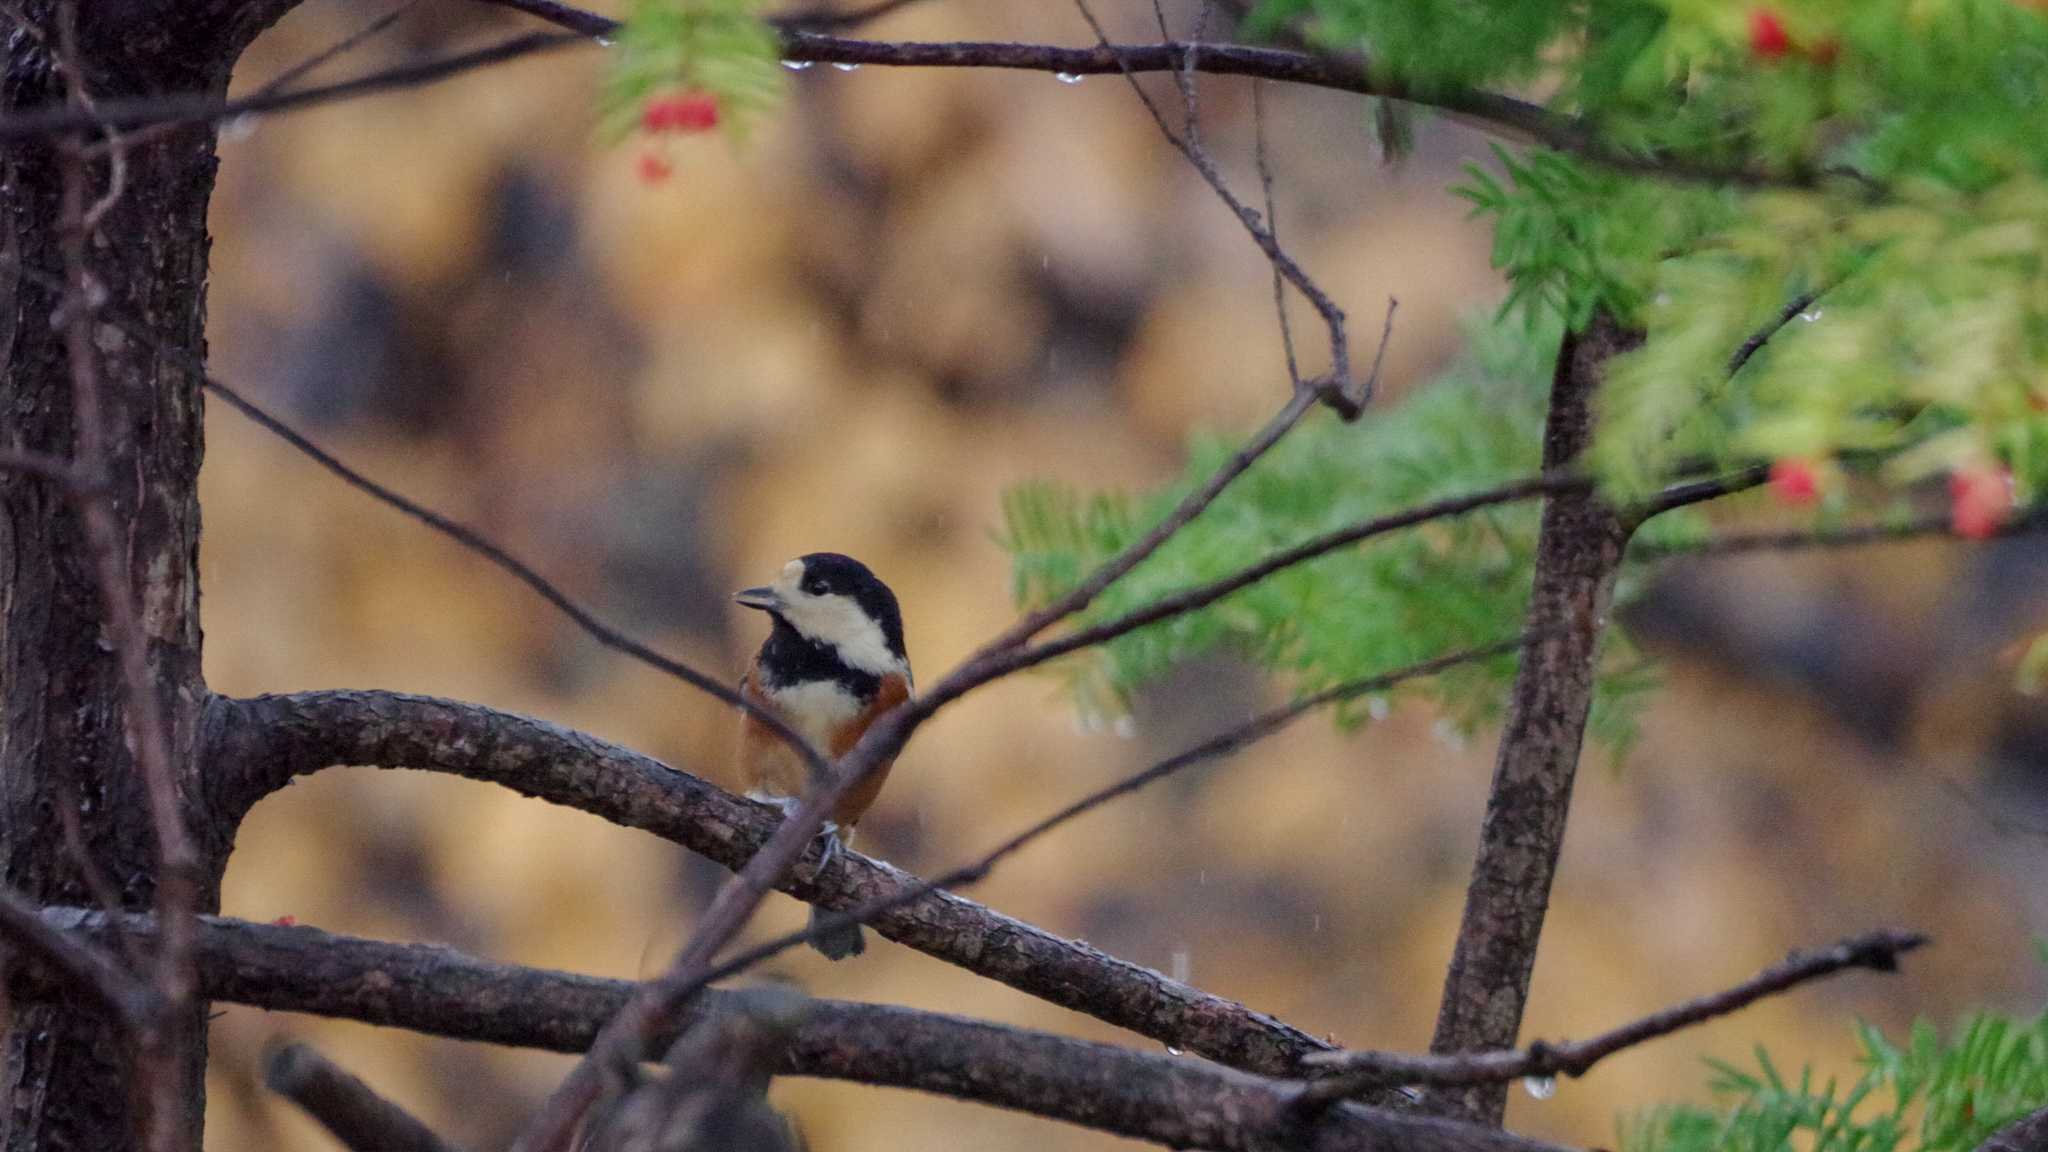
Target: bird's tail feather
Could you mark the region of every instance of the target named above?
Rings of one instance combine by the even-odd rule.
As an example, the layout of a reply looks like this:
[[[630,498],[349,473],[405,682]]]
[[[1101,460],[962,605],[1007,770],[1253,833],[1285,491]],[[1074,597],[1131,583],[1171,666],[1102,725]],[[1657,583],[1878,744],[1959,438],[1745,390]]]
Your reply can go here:
[[[808,939],[812,947],[828,958],[835,961],[862,954],[865,949],[864,933],[859,923],[847,923],[839,927],[821,930],[821,921],[830,914],[826,909],[812,907],[810,921],[813,935]]]

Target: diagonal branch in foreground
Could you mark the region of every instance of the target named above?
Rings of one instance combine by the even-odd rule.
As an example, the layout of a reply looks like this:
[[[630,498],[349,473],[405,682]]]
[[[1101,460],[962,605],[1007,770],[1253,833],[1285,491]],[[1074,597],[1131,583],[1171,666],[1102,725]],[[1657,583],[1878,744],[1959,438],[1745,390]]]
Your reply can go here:
[[[666,838],[733,870],[743,868],[781,824],[777,809],[737,797],[648,757],[547,722],[460,702],[385,692],[328,691],[212,702],[205,726],[210,801],[224,817],[237,819],[260,799],[301,776],[338,764],[429,770],[487,782]],[[1053,1003],[1234,1067],[1271,1075],[1293,1075],[1302,1056],[1332,1046],[1262,1013],[1019,921],[951,893],[935,890],[908,905],[874,915],[868,925],[890,939]],[[798,898],[833,909],[879,902],[919,885],[917,877],[848,850],[820,871],[814,853],[780,885]]]
[[[314,1049],[302,1044],[290,1044],[276,1050],[266,1062],[265,1085],[299,1106],[353,1152],[461,1152],[425,1124]]]
[[[1308,1119],[1289,1110],[1302,1082],[1256,1076],[1193,1060],[900,1007],[816,999],[796,1033],[783,1072],[917,1090],[1000,1107],[1170,1146],[1249,1152],[1282,1147],[1328,1152],[1561,1152],[1559,1148],[1500,1132],[1345,1103]],[[202,994],[212,1000],[345,1018],[460,1039],[574,1052],[584,1050],[633,993],[629,982],[492,963],[440,947],[389,943],[335,935],[307,927],[280,927],[207,916],[200,920],[197,947]],[[59,930],[104,934],[114,927],[105,913],[51,908],[43,916]],[[715,1013],[731,1010],[731,992],[711,990],[688,1006],[678,1023],[684,1029]],[[147,936],[154,928],[149,917],[121,917],[127,930]]]
[[[1826,949],[1796,954],[1736,986],[1660,1011],[1584,1041],[1532,1042],[1526,1049],[1422,1055],[1364,1050],[1311,1054],[1302,1061],[1307,1068],[1329,1070],[1333,1075],[1314,1081],[1301,1095],[1303,1107],[1323,1106],[1373,1088],[1394,1085],[1463,1086],[1500,1083],[1525,1077],[1581,1076],[1599,1061],[1620,1051],[1735,1012],[1765,998],[1853,968],[1896,973],[1900,956],[1929,942],[1923,934],[1884,929],[1841,941]]]

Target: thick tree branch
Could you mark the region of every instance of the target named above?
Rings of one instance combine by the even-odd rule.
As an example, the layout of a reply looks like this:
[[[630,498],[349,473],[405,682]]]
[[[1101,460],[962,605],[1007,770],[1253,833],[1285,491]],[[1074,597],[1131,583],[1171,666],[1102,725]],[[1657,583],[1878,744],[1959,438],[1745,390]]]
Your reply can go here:
[[[1502,1083],[1525,1077],[1583,1076],[1597,1062],[1617,1052],[1739,1010],[1759,1000],[1852,968],[1895,973],[1900,956],[1927,943],[1924,935],[1894,930],[1883,930],[1845,940],[1827,949],[1796,954],[1741,984],[1646,1016],[1623,1026],[1582,1041],[1533,1042],[1524,1049],[1425,1055],[1360,1051],[1311,1054],[1303,1059],[1306,1067],[1332,1070],[1331,1077],[1314,1081],[1301,1095],[1304,1107],[1320,1106],[1373,1088],[1394,1085],[1466,1086]]]
[[[353,1152],[460,1152],[412,1115],[315,1050],[303,1044],[290,1044],[276,1050],[266,1063],[265,1080],[267,1087],[297,1104]]]
[[[1446,979],[1432,1051],[1440,1054],[1514,1047],[1564,833],[1593,688],[1599,641],[1629,531],[1626,522],[1594,491],[1582,489],[1553,494],[1546,503],[1538,538],[1529,625],[1532,632],[1512,689],[1461,926]],[[1606,362],[1638,339],[1601,313],[1583,334],[1567,334],[1559,351],[1544,442],[1544,467],[1553,472],[1571,467],[1592,440],[1592,398]],[[1506,1085],[1485,1084],[1431,1094],[1431,1107],[1440,1114],[1498,1125],[1505,1107]]]
[[[211,802],[233,819],[293,778],[333,765],[369,765],[438,771],[486,781],[667,838],[734,870],[745,866],[782,820],[778,810],[734,796],[650,758],[552,724],[470,704],[383,692],[316,692],[213,702],[206,730]],[[1228,1065],[1270,1075],[1291,1075],[1302,1055],[1331,1046],[1261,1013],[994,912],[951,893],[933,892],[910,905],[877,915],[868,923],[881,935],[1049,1001]],[[920,883],[907,873],[852,852],[841,852],[828,868],[800,867],[782,887],[802,900],[839,909],[880,901]]]
[[[1297,1118],[1288,1107],[1302,1083],[1256,1076],[1193,1060],[899,1007],[813,1000],[786,1057],[783,1072],[930,1092],[1037,1115],[1165,1145],[1248,1152],[1284,1147],[1325,1152],[1563,1152],[1555,1147],[1482,1128],[1344,1104],[1315,1119]],[[207,916],[201,920],[198,944],[202,991],[208,999],[346,1018],[456,1038],[572,1052],[584,1050],[635,988],[628,982],[491,963],[439,947],[395,944],[329,934],[309,927],[278,927]],[[663,1042],[712,1014],[733,1011],[735,993],[713,989],[693,1002]],[[43,915],[59,930],[105,933],[113,929],[106,914],[76,909],[49,909]],[[148,917],[126,917],[128,930],[146,934],[154,929]]]

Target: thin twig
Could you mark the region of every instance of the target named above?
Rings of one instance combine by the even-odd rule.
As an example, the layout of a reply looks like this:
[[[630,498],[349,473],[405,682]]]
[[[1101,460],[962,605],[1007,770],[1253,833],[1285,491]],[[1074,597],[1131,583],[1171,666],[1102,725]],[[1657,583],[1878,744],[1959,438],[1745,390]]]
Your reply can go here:
[[[1579,1077],[1609,1055],[1743,1009],[1761,999],[1852,968],[1895,973],[1900,956],[1929,942],[1926,935],[1881,929],[1811,953],[1796,953],[1739,985],[1668,1008],[1583,1041],[1533,1042],[1526,1049],[1429,1055],[1366,1051],[1315,1053],[1302,1058],[1308,1070],[1330,1070],[1330,1077],[1313,1081],[1297,1097],[1298,1108],[1313,1110],[1373,1088],[1395,1085],[1465,1086],[1503,1082],[1522,1078]]]
[[[119,187],[88,207],[87,165],[79,143],[62,148],[60,246],[65,268],[62,319],[75,427],[75,467],[88,483],[74,490],[86,544],[93,563],[121,681],[123,730],[141,777],[158,855],[155,894],[162,934],[152,975],[158,1009],[138,1044],[137,1069],[147,1102],[142,1137],[150,1152],[178,1152],[188,1131],[185,1044],[195,984],[192,954],[200,881],[198,856],[185,821],[161,700],[149,663],[148,644],[135,602],[136,590],[114,504],[106,488],[111,452],[92,329],[96,309],[87,256],[96,220],[111,208]],[[75,0],[64,0],[56,10],[59,58],[64,61],[70,103],[90,113],[77,41]]]
[[[1266,225],[1277,241],[1279,233],[1273,171],[1268,152],[1264,110],[1264,96],[1265,82],[1254,80],[1251,85],[1251,100],[1254,134],[1254,159],[1261,186]],[[1274,305],[1290,380],[1298,389],[1302,384],[1291,321],[1286,304],[1286,281],[1277,265],[1271,265]]]
[[[1772,320],[1747,338],[1730,357],[1724,376],[1733,378],[1765,344],[1809,308],[1828,289],[1824,288],[1800,294],[1791,299]]]
[[[57,972],[68,984],[90,995],[123,1027],[138,1031],[149,1026],[157,998],[148,986],[133,978],[96,945],[48,924],[37,907],[11,890],[0,888],[0,934],[23,953],[34,956]]]
[[[483,533],[416,502],[346,464],[276,416],[213,377],[203,377],[204,388],[350,486],[440,534],[505,571],[542,598],[603,647],[640,661],[760,720],[803,756],[814,772],[829,773],[829,766],[818,750],[777,715],[748,702],[741,693],[683,661],[661,653],[602,620],[596,614]]]
[[[1265,455],[1293,428],[1317,401],[1312,391],[1297,387],[1282,408],[1196,489],[1180,501],[1156,526],[1099,566],[1073,588],[1045,606],[1031,612],[979,648],[969,661],[1016,649],[1050,627],[1086,609],[1106,589],[1158,550],[1165,542],[1215,502],[1225,488]]]
[[[263,83],[256,91],[268,94],[285,90],[292,84],[386,31],[418,6],[421,0],[404,0],[400,4],[296,64],[287,68]]]
[[[460,1152],[456,1145],[449,1143],[400,1106],[383,1097],[359,1079],[306,1044],[289,1044],[277,1049],[266,1062],[265,1085],[296,1104],[353,1152]]]
[[[1087,0],[1074,0],[1075,7],[1098,39],[1098,49],[1115,59],[1123,76],[1163,136],[1182,154],[1217,196],[1230,209],[1270,263],[1313,305],[1328,329],[1332,364],[1329,375],[1311,383],[1320,397],[1346,420],[1356,419],[1378,383],[1370,379],[1354,384],[1351,373],[1345,313],[1283,248],[1256,212],[1237,197],[1195,135],[1193,83],[1184,69],[1193,67],[1190,58],[1201,50],[1201,45],[1182,45],[1181,67],[1172,70],[1191,115],[1187,133],[1175,132],[1155,100],[1138,81],[1136,70],[1126,64],[1124,56],[1114,47]]]

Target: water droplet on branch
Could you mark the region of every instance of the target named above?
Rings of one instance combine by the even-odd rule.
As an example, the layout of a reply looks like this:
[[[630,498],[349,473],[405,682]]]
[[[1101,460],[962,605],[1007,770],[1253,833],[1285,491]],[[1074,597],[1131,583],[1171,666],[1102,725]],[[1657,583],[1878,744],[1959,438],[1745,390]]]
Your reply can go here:
[[[813,67],[815,62],[806,60],[782,60],[782,66],[791,71],[804,71]]]
[[[1083,80],[1083,76],[1077,73],[1059,72],[1055,74],[1056,80],[1063,84],[1072,85],[1078,84]]]
[[[1555,1076],[1535,1077],[1524,1077],[1522,1086],[1529,1096],[1537,1100],[1548,1100],[1557,1093],[1557,1080]]]

